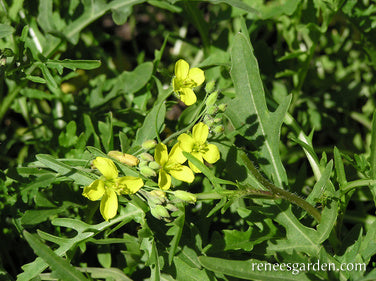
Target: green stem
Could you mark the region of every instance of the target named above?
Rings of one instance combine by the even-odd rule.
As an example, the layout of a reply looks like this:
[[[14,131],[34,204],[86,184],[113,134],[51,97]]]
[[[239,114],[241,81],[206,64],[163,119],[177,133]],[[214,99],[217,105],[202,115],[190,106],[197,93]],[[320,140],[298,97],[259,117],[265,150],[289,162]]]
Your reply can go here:
[[[374,185],[376,185],[376,180],[368,179],[363,179],[359,180],[356,180],[348,183],[342,188],[341,192],[344,194],[358,187],[364,187]]]
[[[300,207],[306,211],[320,223],[321,215],[319,211],[313,206],[303,199],[292,193],[276,186],[264,178],[254,165],[248,158],[245,153],[241,153],[241,157],[244,162],[249,170],[261,184],[267,188],[275,195],[290,202],[295,204]]]

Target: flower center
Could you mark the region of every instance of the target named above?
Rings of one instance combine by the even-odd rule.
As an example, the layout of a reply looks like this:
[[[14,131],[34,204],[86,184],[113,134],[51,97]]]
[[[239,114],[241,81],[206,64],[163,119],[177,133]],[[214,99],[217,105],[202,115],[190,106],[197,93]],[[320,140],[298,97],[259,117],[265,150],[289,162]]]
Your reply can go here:
[[[198,153],[203,154],[207,152],[208,151],[207,144],[205,143],[201,143],[195,142],[193,146],[192,151]]]

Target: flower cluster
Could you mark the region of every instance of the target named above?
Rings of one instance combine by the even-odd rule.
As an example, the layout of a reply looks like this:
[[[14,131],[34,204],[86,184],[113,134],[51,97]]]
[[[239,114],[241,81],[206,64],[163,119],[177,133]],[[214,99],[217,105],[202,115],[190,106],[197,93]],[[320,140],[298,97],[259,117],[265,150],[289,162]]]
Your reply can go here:
[[[110,151],[108,155],[117,161],[132,167],[138,167],[139,173],[145,178],[158,176],[158,185],[162,193],[170,188],[172,184],[172,177],[178,180],[188,183],[193,183],[196,173],[202,172],[194,164],[188,161],[188,165],[184,165],[187,159],[182,152],[189,153],[203,163],[205,161],[211,164],[219,160],[220,156],[218,148],[213,144],[208,143],[209,128],[204,122],[199,122],[192,129],[192,133],[183,133],[177,138],[177,142],[169,152],[167,146],[161,142],[157,144],[154,140],[145,141],[142,147],[143,152],[138,157],[118,151]],[[103,175],[99,179],[95,180],[89,185],[84,187],[82,194],[90,200],[95,201],[100,200],[100,213],[106,221],[116,216],[118,208],[118,200],[117,196],[134,194],[140,190],[144,185],[143,180],[138,177],[128,176],[118,177],[119,173],[115,164],[111,159],[103,157],[96,157],[93,161],[93,165]],[[205,79],[204,72],[198,68],[190,68],[188,63],[183,60],[178,60],[175,66],[175,76],[172,80],[173,90],[187,106],[194,104],[197,99],[193,89],[203,83]],[[156,189],[149,194],[144,191],[139,191],[147,197],[153,215],[158,218],[162,217],[166,219],[168,214],[161,202],[157,204],[153,200],[152,192],[156,193]],[[186,202],[193,203],[196,201],[195,195],[188,192],[178,190],[173,193],[175,197]],[[146,152],[154,149],[154,157],[150,154]],[[214,88],[214,83],[212,83],[207,88]]]

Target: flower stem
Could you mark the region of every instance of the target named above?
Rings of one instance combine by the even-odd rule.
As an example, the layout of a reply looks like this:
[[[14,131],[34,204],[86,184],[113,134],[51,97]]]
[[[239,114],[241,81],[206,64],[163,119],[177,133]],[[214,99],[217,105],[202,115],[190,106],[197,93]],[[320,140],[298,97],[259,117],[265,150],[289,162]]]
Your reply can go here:
[[[279,197],[297,205],[306,211],[320,223],[321,215],[319,211],[313,206],[309,203],[303,199],[292,193],[276,186],[265,179],[246,155],[246,154],[242,152],[241,157],[244,162],[249,170],[262,185],[271,191],[271,192]]]

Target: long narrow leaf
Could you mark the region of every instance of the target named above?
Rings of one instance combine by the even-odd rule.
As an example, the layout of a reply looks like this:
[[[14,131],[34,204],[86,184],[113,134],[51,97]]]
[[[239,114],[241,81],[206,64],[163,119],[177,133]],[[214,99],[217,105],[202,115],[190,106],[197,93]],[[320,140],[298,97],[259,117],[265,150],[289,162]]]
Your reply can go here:
[[[38,239],[28,232],[24,230],[23,234],[25,238],[36,254],[44,260],[51,268],[62,280],[79,281],[85,281],[87,280],[82,273],[75,268],[64,259],[55,253],[47,246]]]

